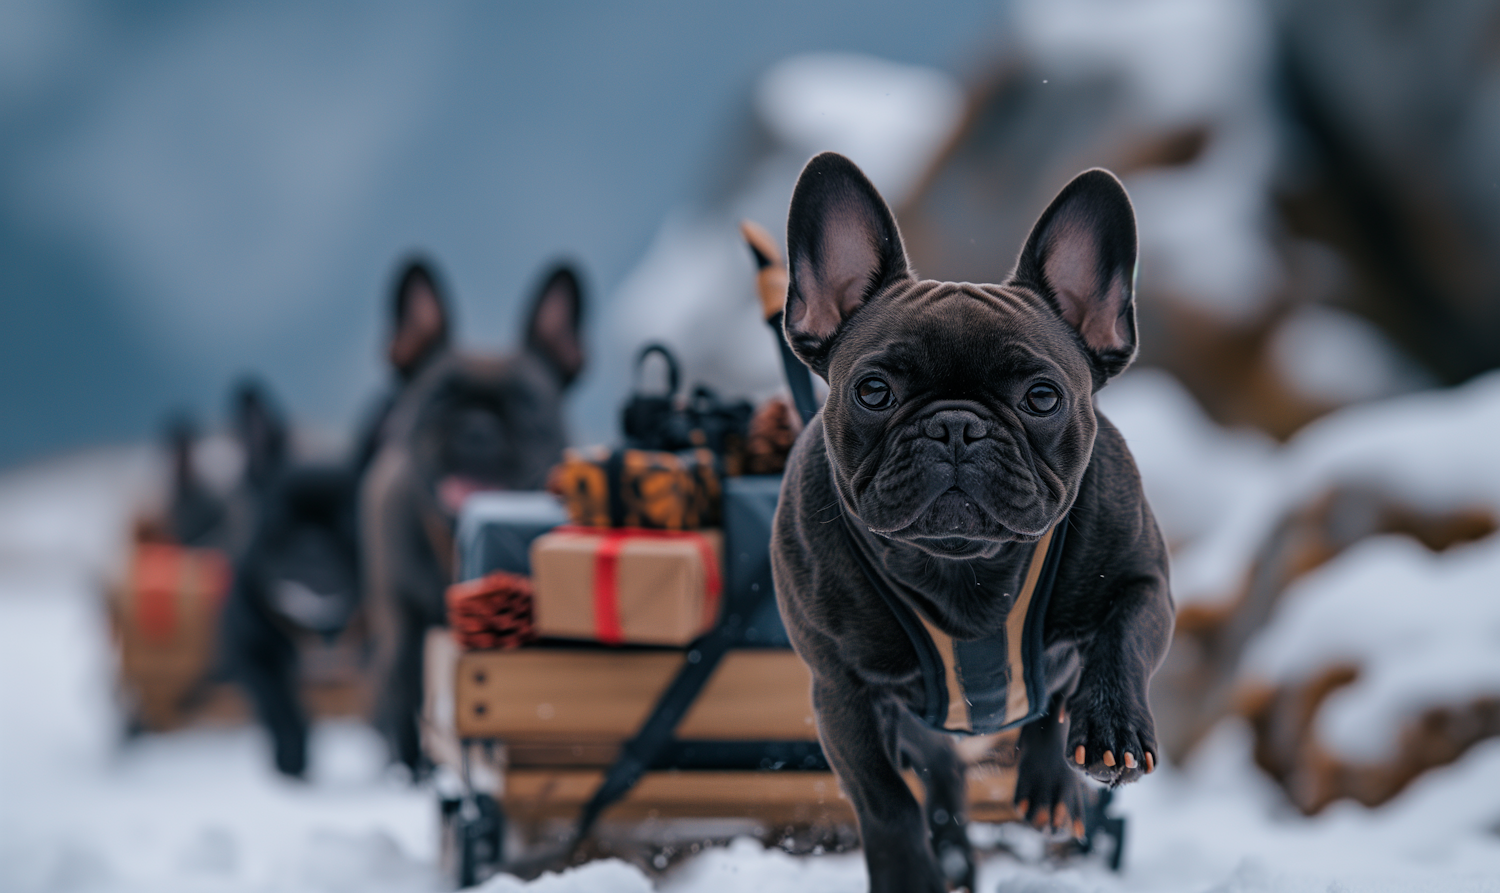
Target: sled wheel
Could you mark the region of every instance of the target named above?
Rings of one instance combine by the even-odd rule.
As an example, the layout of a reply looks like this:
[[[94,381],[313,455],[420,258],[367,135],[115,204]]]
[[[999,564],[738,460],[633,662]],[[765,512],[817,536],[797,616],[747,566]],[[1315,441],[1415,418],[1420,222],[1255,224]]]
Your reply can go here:
[[[503,843],[505,831],[505,818],[500,806],[491,795],[479,793],[440,800],[441,835],[440,858],[440,872],[448,886],[456,890],[473,886],[497,871],[503,860]]]
[[[1125,821],[1123,817],[1109,815],[1108,808],[1113,798],[1113,792],[1107,789],[1102,789],[1088,809],[1085,819],[1086,838],[1078,843],[1077,851],[1086,855],[1099,848],[1101,838],[1109,838],[1110,849],[1106,861],[1113,872],[1120,871],[1124,853]]]
[[[1111,817],[1105,819],[1101,830],[1113,839],[1113,847],[1109,860],[1109,866],[1112,871],[1118,873],[1121,869],[1124,851],[1125,837],[1125,819],[1121,817]]]

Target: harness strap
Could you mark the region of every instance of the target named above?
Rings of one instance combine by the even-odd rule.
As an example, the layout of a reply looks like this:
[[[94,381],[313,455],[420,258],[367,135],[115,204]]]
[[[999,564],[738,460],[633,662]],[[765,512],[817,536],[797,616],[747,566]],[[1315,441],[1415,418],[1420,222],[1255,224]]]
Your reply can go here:
[[[949,692],[944,683],[944,660],[932,638],[926,634],[923,619],[891,590],[888,583],[874,566],[866,542],[849,527],[847,521],[842,526],[858,565],[867,582],[886,604],[907,636],[917,656],[923,692],[923,707],[920,715],[925,724],[935,728],[943,728],[949,709]]]
[[[1043,662],[1045,617],[1064,545],[1067,517],[1036,542],[1023,582],[1001,631],[978,640],[957,640],[941,630],[933,622],[898,596],[870,561],[861,544],[859,563],[869,583],[891,610],[917,653],[924,693],[922,720],[932,728],[962,734],[989,734],[1029,722],[1045,714],[1047,704]]]

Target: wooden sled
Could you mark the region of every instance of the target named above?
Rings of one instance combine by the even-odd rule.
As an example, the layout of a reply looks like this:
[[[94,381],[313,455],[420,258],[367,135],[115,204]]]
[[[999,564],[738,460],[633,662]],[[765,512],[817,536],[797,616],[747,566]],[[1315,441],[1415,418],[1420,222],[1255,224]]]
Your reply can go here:
[[[458,785],[442,795],[443,872],[455,888],[471,885],[500,870],[525,875],[560,867],[600,822],[640,829],[678,819],[733,819],[782,838],[788,829],[847,829],[845,839],[853,840],[854,814],[818,746],[808,669],[785,643],[765,564],[768,513],[762,530],[726,523],[727,584],[719,626],[685,649],[553,643],[495,651],[460,651],[449,630],[433,630],[426,641],[424,750]],[[959,745],[969,763],[969,819],[984,823],[1009,823],[1020,819],[1013,806],[1017,732],[965,739]],[[1117,868],[1122,848],[1123,820],[1106,816],[1107,790],[1085,817],[1085,839],[1069,848],[1087,853],[1107,837],[1107,859]],[[507,853],[507,842],[529,844],[527,853]],[[915,773],[907,781],[923,796]]]
[[[238,687],[226,681],[219,650],[220,626],[233,575],[228,557],[218,550],[191,548],[139,536],[132,547],[123,578],[108,588],[105,599],[118,656],[118,693],[123,703],[128,733],[165,732],[196,725],[239,725],[252,721],[253,711]],[[311,635],[299,637],[299,672],[302,679],[301,696],[310,718],[365,716],[371,691],[363,669],[363,634],[357,623],[330,643]]]

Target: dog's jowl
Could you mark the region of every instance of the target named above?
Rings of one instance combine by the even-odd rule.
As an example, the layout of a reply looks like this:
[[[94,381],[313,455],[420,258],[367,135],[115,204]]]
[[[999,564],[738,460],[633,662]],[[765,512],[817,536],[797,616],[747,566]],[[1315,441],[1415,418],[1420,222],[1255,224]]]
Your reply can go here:
[[[953,735],[1021,727],[1016,803],[1028,821],[1079,834],[1090,782],[1114,786],[1148,774],[1160,758],[1147,699],[1148,683],[1168,647],[1173,616],[1164,546],[1122,436],[1094,409],[1094,393],[1129,364],[1137,350],[1134,302],[1135,222],[1129,199],[1115,176],[1100,170],[1086,171],[1067,185],[1037,221],[1007,282],[983,285],[918,280],[910,269],[893,215],[867,178],[846,158],[828,153],[811,160],[794,190],[788,224],[789,280],[785,332],[798,356],[829,383],[829,396],[791,455],[773,535],[773,566],[778,598],[795,648],[812,670],[819,733],[826,753],[856,810],[873,891],[931,891],[974,885],[973,857],[965,833],[964,768],[952,746]],[[927,788],[920,807],[900,773],[910,763]]]

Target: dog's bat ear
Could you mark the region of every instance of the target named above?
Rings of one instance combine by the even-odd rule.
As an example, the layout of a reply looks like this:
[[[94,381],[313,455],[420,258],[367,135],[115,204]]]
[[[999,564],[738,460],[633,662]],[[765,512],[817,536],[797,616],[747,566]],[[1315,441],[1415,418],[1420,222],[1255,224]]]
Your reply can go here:
[[[889,284],[910,275],[905,250],[892,212],[869,180],[848,158],[831,152],[815,156],[805,167],[793,192],[788,221],[789,282],[784,317],[786,339],[802,361],[826,379],[828,352],[843,324]]]
[[[246,481],[257,490],[270,483],[283,467],[286,460],[287,433],[283,420],[264,386],[257,381],[246,379],[235,387],[232,410],[235,433],[244,455]]]
[[[1037,221],[1022,251],[1011,281],[1038,290],[1077,333],[1093,361],[1096,387],[1125,369],[1136,355],[1137,337],[1134,292],[1137,257],[1137,238],[1134,211],[1123,186],[1113,174],[1099,168],[1079,174],[1063,189]]]
[[[403,380],[410,381],[429,359],[441,351],[449,342],[450,314],[439,279],[434,267],[424,259],[413,257],[402,265],[393,294],[391,338],[386,348],[391,365]]]
[[[163,439],[171,459],[173,482],[175,488],[179,489],[188,484],[193,475],[193,455],[198,435],[197,425],[192,417],[184,413],[179,413],[169,418],[162,429]]]
[[[579,276],[570,264],[557,264],[546,273],[532,303],[526,326],[526,348],[542,357],[557,374],[563,386],[567,387],[575,380],[585,365],[585,353],[580,335],[585,305],[583,289]]]

